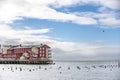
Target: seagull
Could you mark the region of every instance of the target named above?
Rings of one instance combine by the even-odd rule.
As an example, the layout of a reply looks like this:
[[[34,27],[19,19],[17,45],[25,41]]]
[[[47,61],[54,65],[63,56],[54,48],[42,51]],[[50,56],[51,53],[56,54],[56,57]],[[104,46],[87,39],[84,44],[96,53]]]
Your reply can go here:
[[[63,67],[59,66],[58,70],[62,68]]]
[[[68,70],[70,70],[70,67],[68,67]]]
[[[80,70],[80,67],[78,65],[77,68],[78,69]]]

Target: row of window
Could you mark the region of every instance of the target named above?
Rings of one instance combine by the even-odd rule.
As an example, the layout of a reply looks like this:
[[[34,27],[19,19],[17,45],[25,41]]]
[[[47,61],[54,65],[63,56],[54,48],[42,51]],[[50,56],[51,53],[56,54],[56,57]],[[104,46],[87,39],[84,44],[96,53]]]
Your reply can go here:
[[[27,51],[8,51],[8,53],[25,53]],[[40,51],[40,53],[45,53],[45,51]]]
[[[44,54],[39,54],[40,57],[44,57],[46,55]]]
[[[32,49],[21,48],[17,48],[19,49],[12,50],[8,50],[8,53],[23,53],[27,51],[30,51]],[[45,53],[47,51],[43,50],[38,52],[42,53]],[[41,49],[46,49],[44,48],[43,48]]]
[[[40,53],[45,53],[45,51],[40,51]]]
[[[45,50],[44,46],[43,48],[40,48],[40,50]]]
[[[16,55],[3,55],[3,57],[16,57]]]
[[[21,48],[19,49],[15,49],[13,52],[18,53],[29,51],[32,49]],[[13,50],[8,50],[8,53],[12,53],[12,51]]]

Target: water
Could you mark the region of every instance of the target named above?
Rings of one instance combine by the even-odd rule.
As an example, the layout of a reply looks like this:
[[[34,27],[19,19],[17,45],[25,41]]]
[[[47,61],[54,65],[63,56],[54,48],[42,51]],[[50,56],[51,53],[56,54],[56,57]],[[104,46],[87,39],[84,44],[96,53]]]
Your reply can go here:
[[[97,62],[54,62],[57,64],[53,65],[13,65],[3,64],[5,65],[1,64],[0,67],[0,80],[120,80],[120,67],[118,63],[120,62],[115,61],[99,62],[95,61]]]

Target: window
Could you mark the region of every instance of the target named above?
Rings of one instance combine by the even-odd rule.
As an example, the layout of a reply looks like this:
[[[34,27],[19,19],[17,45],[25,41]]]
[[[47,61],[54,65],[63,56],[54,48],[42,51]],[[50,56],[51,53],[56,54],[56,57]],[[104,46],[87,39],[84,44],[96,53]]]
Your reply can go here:
[[[41,57],[41,54],[38,55]]]
[[[45,50],[44,46],[43,49],[44,50]]]
[[[45,51],[42,52],[45,53]]]
[[[42,51],[39,52],[42,53]]]
[[[42,55],[45,56],[45,54]]]
[[[39,49],[42,50],[42,48]]]

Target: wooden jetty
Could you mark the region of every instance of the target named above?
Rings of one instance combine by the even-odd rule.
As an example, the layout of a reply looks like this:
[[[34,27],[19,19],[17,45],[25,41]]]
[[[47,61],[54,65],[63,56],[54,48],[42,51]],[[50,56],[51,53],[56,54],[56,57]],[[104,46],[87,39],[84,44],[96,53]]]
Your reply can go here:
[[[40,61],[36,60],[30,61],[27,60],[23,61],[15,61],[17,60],[13,61],[12,60],[8,61],[9,60],[4,61],[0,60],[0,64],[53,64],[53,61],[52,60],[46,61]]]

